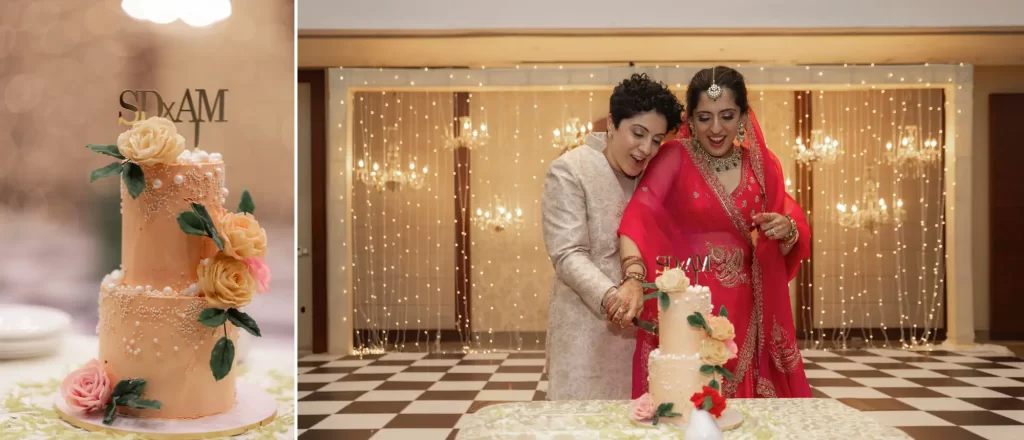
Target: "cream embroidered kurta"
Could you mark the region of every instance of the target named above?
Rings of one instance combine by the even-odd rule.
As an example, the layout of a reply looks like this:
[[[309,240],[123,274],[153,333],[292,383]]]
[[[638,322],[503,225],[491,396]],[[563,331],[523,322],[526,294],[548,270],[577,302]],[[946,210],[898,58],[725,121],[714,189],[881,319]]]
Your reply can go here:
[[[615,173],[603,154],[605,146],[605,133],[589,135],[586,144],[564,154],[551,163],[545,179],[542,208],[544,242],[555,269],[555,277],[549,303],[549,321],[546,344],[549,400],[630,400],[632,387],[631,366],[637,331],[635,327],[622,328],[607,321],[599,303],[609,289],[619,284],[621,274],[617,231],[625,208],[635,186],[635,180]]]

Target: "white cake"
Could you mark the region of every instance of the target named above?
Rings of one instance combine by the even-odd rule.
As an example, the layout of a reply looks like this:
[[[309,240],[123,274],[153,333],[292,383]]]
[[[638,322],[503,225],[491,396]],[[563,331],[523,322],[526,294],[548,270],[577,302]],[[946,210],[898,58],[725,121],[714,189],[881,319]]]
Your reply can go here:
[[[649,354],[649,389],[655,409],[664,403],[673,402],[673,412],[681,414],[681,417],[661,417],[662,422],[677,423],[688,423],[690,412],[695,408],[689,399],[712,380],[712,376],[701,374],[699,370],[705,364],[700,355],[703,341],[709,337],[704,330],[690,325],[686,318],[696,312],[710,317],[712,310],[710,289],[703,286],[689,286],[683,291],[667,292],[670,304],[667,309],[659,306],[659,320],[658,329],[660,346]]]

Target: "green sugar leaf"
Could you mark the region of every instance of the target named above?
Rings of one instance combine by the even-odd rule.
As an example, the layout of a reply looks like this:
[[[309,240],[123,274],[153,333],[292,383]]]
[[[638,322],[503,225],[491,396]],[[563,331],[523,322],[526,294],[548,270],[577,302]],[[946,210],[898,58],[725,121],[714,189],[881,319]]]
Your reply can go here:
[[[233,308],[227,309],[227,317],[234,325],[247,331],[254,336],[261,337],[260,329],[254,319],[245,313]]]
[[[228,375],[232,367],[235,353],[235,348],[233,342],[226,337],[222,337],[217,342],[212,350],[210,362],[211,370],[216,380],[219,381]]]
[[[122,172],[122,177],[129,194],[134,198],[138,198],[145,188],[145,177],[142,168],[137,164],[130,162],[126,162]]]
[[[146,379],[136,378],[134,379],[124,379],[118,382],[112,392],[112,397],[116,398],[124,396],[137,396],[141,395],[146,385]]]
[[[202,220],[207,236],[211,238],[217,246],[219,250],[223,251],[224,249],[222,240],[216,228],[216,224],[211,217],[204,205],[198,203],[192,202],[191,206],[193,210],[199,217]]]
[[[715,371],[715,366],[711,365],[702,365],[699,370],[701,374],[708,375],[712,375]]]
[[[199,313],[198,322],[199,322],[208,327],[215,328],[224,324],[229,317],[228,313],[224,310],[215,308],[206,308]]]
[[[720,308],[719,315],[720,316],[724,318],[728,318],[728,314],[725,306],[723,304]]]
[[[722,366],[715,366],[715,370],[724,377],[731,380],[733,379],[733,376],[731,372],[727,369]]]
[[[659,297],[660,293],[661,292],[655,292],[643,296],[642,299],[642,301],[647,301],[647,300]]]
[[[106,155],[122,160],[126,159],[119,151],[117,145],[100,145],[88,144],[87,147],[94,152]]]
[[[659,300],[661,308],[666,310],[669,308],[670,304],[670,299],[668,295],[664,293],[661,293]]]
[[[255,210],[255,205],[253,200],[248,190],[243,190],[239,204],[237,212],[244,213],[253,214]]]
[[[147,399],[134,399],[126,402],[125,405],[132,408],[141,409],[161,409],[161,405],[159,401]]]
[[[720,391],[720,387],[718,381],[714,379],[712,379],[709,383],[709,387],[716,390],[716,391]]]
[[[177,218],[177,222],[182,231],[191,235],[208,236],[202,219],[193,211],[182,211]]]
[[[123,164],[119,162],[114,162],[104,167],[94,170],[90,174],[90,183],[91,183],[97,180],[119,174],[122,172]]]
[[[703,410],[708,411],[712,408],[713,408],[713,401],[711,397],[712,396],[705,396],[703,401],[702,408]]]
[[[105,409],[105,413],[103,421],[103,424],[107,425],[111,425],[115,417],[116,405],[112,402],[107,405]]]
[[[645,289],[651,289],[656,290],[658,289],[656,284],[654,283],[642,283],[642,287]]]
[[[699,314],[695,313],[687,316],[687,321],[690,326],[700,329],[703,329],[703,324],[700,318]]]

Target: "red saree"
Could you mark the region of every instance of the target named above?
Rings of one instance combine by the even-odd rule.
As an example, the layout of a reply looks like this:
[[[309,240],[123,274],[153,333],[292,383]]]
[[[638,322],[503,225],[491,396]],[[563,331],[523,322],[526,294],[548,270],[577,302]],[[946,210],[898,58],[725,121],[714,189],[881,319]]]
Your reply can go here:
[[[736,379],[723,381],[724,395],[734,398],[775,398],[810,397],[811,393],[796,340],[788,283],[795,277],[801,260],[809,255],[810,231],[801,207],[785,192],[783,172],[779,160],[766,146],[759,126],[751,110],[747,132],[751,134],[743,150],[742,181],[731,194],[715,177],[704,156],[692,150],[688,126],[684,124],[677,139],[664,145],[645,171],[625,211],[618,234],[628,236],[636,243],[648,268],[648,282],[655,282],[658,256],[673,256],[680,260],[694,255],[709,256],[709,272],[699,274],[699,283],[710,288],[715,312],[724,304],[735,328],[739,354],[725,365]],[[789,214],[798,224],[799,240],[787,256],[782,255],[780,242],[760,236],[751,221],[752,215],[763,212]],[[650,352],[658,347],[658,336],[640,330],[633,362],[633,399],[648,392],[648,360]],[[648,300],[639,317],[650,322],[657,320],[657,301]]]

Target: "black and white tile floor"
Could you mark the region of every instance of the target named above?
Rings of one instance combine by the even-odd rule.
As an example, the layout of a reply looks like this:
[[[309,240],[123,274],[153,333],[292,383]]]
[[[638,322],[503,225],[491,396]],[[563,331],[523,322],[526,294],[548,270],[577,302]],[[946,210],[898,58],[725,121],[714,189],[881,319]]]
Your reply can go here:
[[[394,353],[361,357],[351,356],[308,355],[299,359],[298,430],[300,439],[454,439],[463,420],[482,407],[499,402],[545,400],[544,352],[533,352],[464,354],[458,353]],[[1024,359],[940,351],[925,352],[873,349],[835,352],[804,351],[805,367],[815,397],[836,399],[877,419],[881,423],[897,427],[919,439],[1024,439]]]

